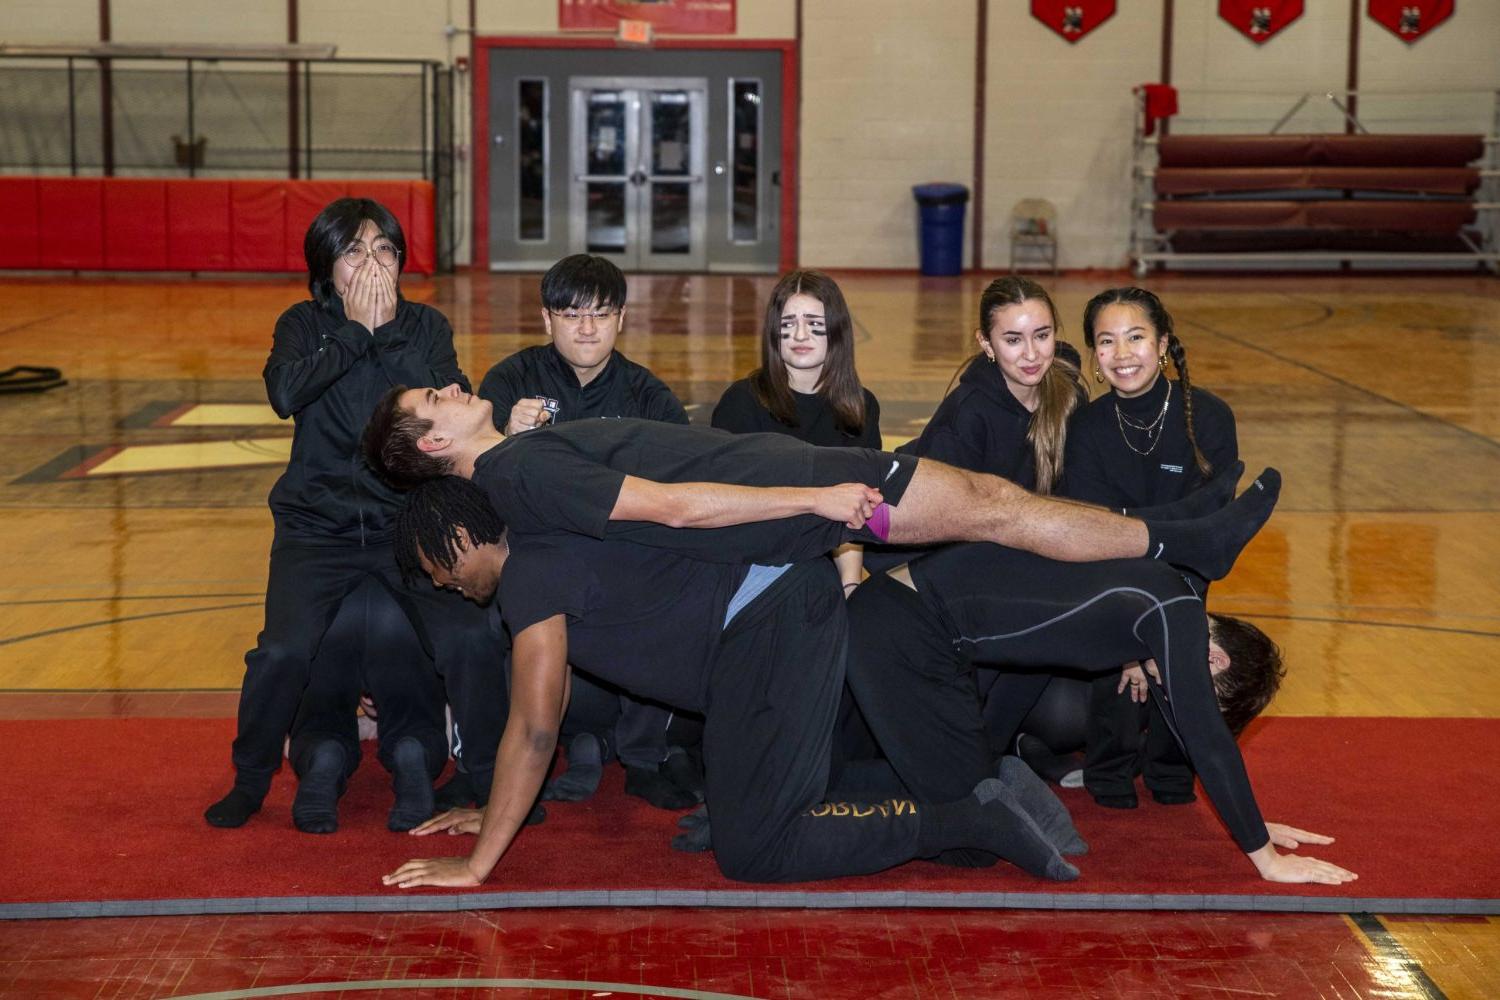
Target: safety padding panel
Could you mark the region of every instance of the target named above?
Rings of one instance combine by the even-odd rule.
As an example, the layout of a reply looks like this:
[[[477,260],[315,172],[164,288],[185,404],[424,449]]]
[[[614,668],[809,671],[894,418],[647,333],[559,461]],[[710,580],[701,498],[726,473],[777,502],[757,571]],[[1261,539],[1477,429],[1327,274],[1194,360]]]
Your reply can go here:
[[[407,270],[430,275],[436,270],[436,248],[434,204],[434,188],[429,182],[409,185],[411,201],[406,232],[409,249]]]
[[[169,180],[166,187],[168,221],[167,242],[167,268],[173,270],[202,271],[225,271],[233,268],[233,248],[230,221],[230,194],[232,182],[227,180]]]
[[[335,200],[348,196],[348,183],[341,181],[300,181],[286,186],[285,225],[285,257],[282,269],[295,272],[305,272],[306,264],[303,246],[306,232],[311,222],[324,207]]]
[[[327,203],[344,196],[369,197],[386,206],[402,224],[407,243],[404,270],[428,275],[436,269],[433,184],[423,181],[310,180],[0,177],[0,268],[298,272],[305,271],[302,243],[308,225]]]
[[[233,269],[244,271],[283,271],[287,269],[285,252],[287,187],[286,182],[240,180],[232,183],[230,198],[230,218],[233,254]]]
[[[168,257],[168,231],[166,209],[166,181],[150,179],[113,179],[102,186],[104,259],[104,268],[124,270],[161,270],[166,268]]]
[[[99,269],[103,267],[104,251],[102,210],[103,180],[94,178],[38,178],[38,218],[40,250],[37,267],[50,269]]]
[[[40,256],[37,177],[0,177],[0,268],[38,268]]]

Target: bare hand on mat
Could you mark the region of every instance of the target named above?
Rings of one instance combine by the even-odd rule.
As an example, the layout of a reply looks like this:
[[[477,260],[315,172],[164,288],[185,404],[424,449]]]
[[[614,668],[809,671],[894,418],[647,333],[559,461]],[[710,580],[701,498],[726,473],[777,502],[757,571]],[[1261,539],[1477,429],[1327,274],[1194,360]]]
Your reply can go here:
[[[1293,848],[1305,843],[1331,843],[1333,838],[1279,824],[1266,823],[1267,830],[1272,842],[1248,855],[1264,879],[1274,882],[1289,883],[1313,883],[1337,885],[1358,879],[1357,874],[1325,861],[1292,854],[1282,854],[1275,850],[1277,846]]]
[[[383,884],[406,888],[423,886],[464,887],[480,885],[483,880],[475,875],[468,865],[468,858],[450,857],[427,859],[413,859],[406,862],[394,872],[382,877]]]
[[[428,820],[409,831],[413,835],[422,836],[445,831],[450,834],[478,834],[484,814],[483,810],[458,807]]]
[[[1265,826],[1273,844],[1281,848],[1294,849],[1306,844],[1314,844],[1325,845],[1334,843],[1333,837],[1306,831],[1283,824],[1267,822]]]

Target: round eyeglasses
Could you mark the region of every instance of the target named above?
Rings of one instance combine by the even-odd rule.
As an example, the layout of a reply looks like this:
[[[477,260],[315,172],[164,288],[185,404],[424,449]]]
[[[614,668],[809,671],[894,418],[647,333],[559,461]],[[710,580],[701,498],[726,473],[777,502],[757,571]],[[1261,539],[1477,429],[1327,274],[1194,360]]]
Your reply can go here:
[[[381,267],[392,267],[398,262],[401,255],[399,250],[387,243],[378,243],[370,250],[359,244],[353,244],[342,251],[340,255],[344,262],[355,269],[363,265],[366,259],[372,256]]]

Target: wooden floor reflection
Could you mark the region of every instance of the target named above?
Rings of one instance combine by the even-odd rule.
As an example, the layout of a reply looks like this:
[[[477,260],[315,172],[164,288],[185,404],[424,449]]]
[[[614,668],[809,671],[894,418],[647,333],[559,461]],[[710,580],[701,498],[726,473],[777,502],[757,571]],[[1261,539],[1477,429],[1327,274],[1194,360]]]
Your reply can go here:
[[[1500,673],[1477,668],[1500,652],[1500,284],[1490,278],[1172,277],[1155,281],[1189,349],[1195,378],[1235,408],[1246,464],[1280,466],[1287,482],[1279,512],[1213,599],[1219,609],[1256,617],[1289,652],[1289,681],[1273,710],[1281,714],[1500,716]],[[56,365],[71,384],[44,395],[0,397],[4,422],[0,469],[0,546],[16,569],[0,587],[0,692],[234,691],[258,623],[270,522],[263,500],[285,459],[289,427],[268,412],[259,375],[276,315],[305,291],[293,280],[193,281],[35,278],[0,285],[4,362]],[[917,434],[967,351],[982,280],[855,274],[841,277],[858,325],[858,368],[881,400],[887,445]],[[755,365],[760,315],[771,277],[664,276],[633,279],[622,350],[668,380],[702,421],[724,385]],[[510,352],[542,339],[536,275],[465,275],[407,284],[407,294],[443,309],[455,324],[461,364],[475,378]],[[1068,337],[1078,344],[1082,304],[1112,277],[1066,276],[1051,283]],[[0,711],[25,711],[12,695]]]
[[[1218,609],[1251,617],[1285,647],[1290,671],[1274,715],[1500,717],[1500,445],[1500,282],[1488,277],[1172,277],[1152,281],[1175,316],[1198,382],[1235,408],[1246,466],[1277,465],[1287,479],[1279,511],[1211,600]],[[295,280],[214,281],[30,278],[0,283],[0,365],[45,364],[62,368],[71,384],[46,395],[0,396],[0,544],[10,570],[0,582],[0,718],[232,714],[245,652],[259,628],[271,523],[264,500],[285,459],[290,429],[268,412],[260,377],[276,315],[306,292]],[[918,433],[968,350],[982,279],[853,274],[840,277],[859,327],[857,358],[863,379],[880,398],[888,446]],[[703,422],[724,385],[756,365],[760,312],[774,277],[665,276],[633,279],[622,351],[668,380]],[[1377,950],[1357,951],[1369,974],[1321,982],[1309,995],[1494,996],[1495,921],[1397,921],[1390,931],[1431,979],[1411,989]],[[542,337],[536,275],[475,275],[408,282],[406,294],[441,308],[454,323],[461,364],[476,382],[491,364]],[[1049,283],[1064,317],[1064,336],[1081,345],[1079,321],[1086,298],[1123,275],[1067,275]],[[55,995],[100,995],[80,980]],[[28,981],[17,963],[0,989]]]

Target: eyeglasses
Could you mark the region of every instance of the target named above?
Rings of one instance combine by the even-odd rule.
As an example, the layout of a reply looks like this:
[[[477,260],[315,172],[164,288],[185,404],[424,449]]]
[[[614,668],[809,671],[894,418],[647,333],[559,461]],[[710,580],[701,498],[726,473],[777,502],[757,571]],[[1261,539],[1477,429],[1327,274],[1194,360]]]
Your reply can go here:
[[[363,265],[366,259],[373,256],[376,262],[383,267],[392,267],[397,263],[401,255],[399,250],[387,243],[378,243],[373,249],[368,251],[361,244],[353,244],[342,251],[340,255],[344,262],[353,268],[357,268]]]
[[[569,325],[578,325],[586,320],[590,320],[597,324],[602,324],[618,316],[620,309],[602,309],[582,311],[573,309],[558,311],[547,309],[549,314]]]

